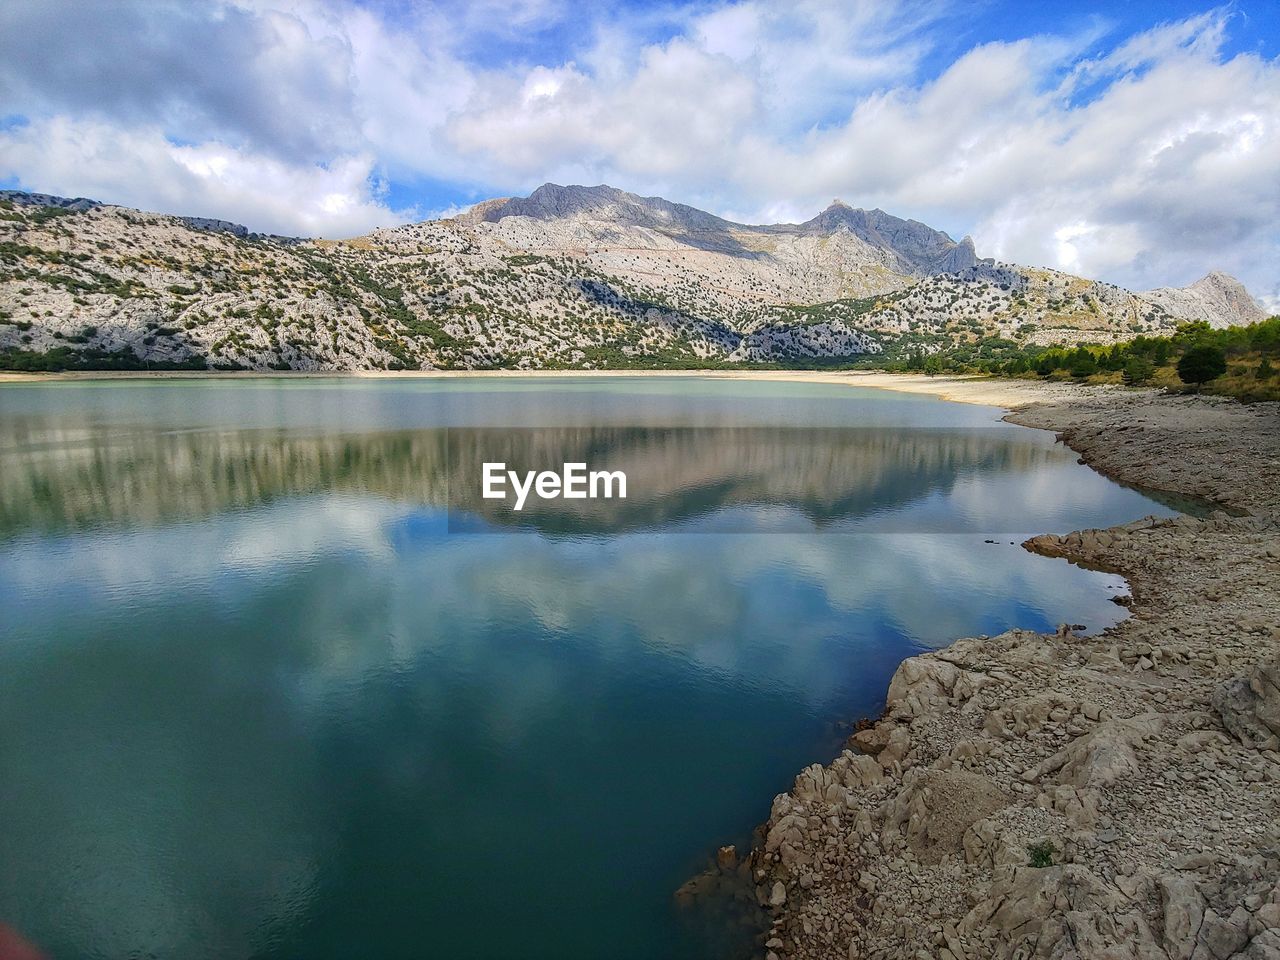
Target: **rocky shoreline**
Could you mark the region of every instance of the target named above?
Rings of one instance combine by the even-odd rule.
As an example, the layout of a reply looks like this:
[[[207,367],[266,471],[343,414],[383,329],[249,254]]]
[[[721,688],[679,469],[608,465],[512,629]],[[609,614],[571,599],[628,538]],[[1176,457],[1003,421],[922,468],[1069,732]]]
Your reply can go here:
[[[841,757],[804,769],[790,792],[777,797],[754,850],[740,861],[726,848],[712,873],[691,883],[694,890],[740,882],[739,896],[766,911],[762,951],[768,960],[1053,958],[1063,960],[1280,960],[1280,407],[1141,393],[1085,390],[1072,399],[1022,408],[1008,420],[1057,432],[1085,461],[1117,480],[1213,501],[1225,508],[1207,518],[1145,519],[1114,528],[1035,537],[1024,545],[1032,551],[1120,573],[1131,583],[1130,618],[1096,636],[1080,637],[1066,624],[1053,635],[1023,631],[959,640],[947,648],[905,660],[891,682],[883,718],[852,735]]]

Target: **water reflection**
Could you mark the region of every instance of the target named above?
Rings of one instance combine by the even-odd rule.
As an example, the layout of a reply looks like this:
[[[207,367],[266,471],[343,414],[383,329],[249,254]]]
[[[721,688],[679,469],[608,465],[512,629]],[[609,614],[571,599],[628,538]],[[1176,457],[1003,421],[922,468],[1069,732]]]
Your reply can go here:
[[[139,387],[0,392],[0,818],[5,831],[0,914],[58,957],[180,956],[194,960],[383,957],[698,959],[716,955],[684,934],[670,897],[719,842],[742,842],[802,765],[831,756],[843,736],[834,723],[875,711],[900,658],[957,636],[1075,621],[1098,627],[1119,617],[1117,578],[1028,555],[994,530],[1062,530],[1168,511],[1080,466],[1047,435],[994,425],[991,412],[826,392],[741,394],[741,386],[567,386],[554,393],[465,383],[450,389]],[[478,498],[478,458],[544,468],[575,460],[628,472],[628,501],[535,505],[521,517]],[[486,429],[503,415],[529,429]]]
[[[346,434],[275,430],[147,430],[38,425],[19,417],[5,422],[6,436],[0,439],[6,469],[0,477],[0,535],[189,519],[295,496],[332,492],[372,494],[409,505],[450,508],[454,532],[521,527],[548,533],[614,533],[641,529],[797,532],[832,528],[890,532],[1030,531],[1088,515],[1096,522],[1096,501],[1115,499],[1100,476],[1076,469],[1071,453],[1027,431],[999,429],[708,427],[549,427],[501,430],[464,428]],[[503,462],[511,470],[556,470],[571,461],[627,475],[628,499],[528,500],[522,511],[480,495],[484,462]]]
[[[741,840],[800,765],[832,751],[839,737],[829,721],[874,710],[895,663],[918,645],[1018,623],[1045,627],[1069,611],[1098,625],[1121,612],[1103,600],[1101,576],[968,536],[742,536],[574,538],[448,536],[444,514],[348,494],[286,501],[216,518],[98,535],[19,540],[0,553],[0,594],[5,600],[0,678],[0,817],[11,829],[0,907],[67,956],[293,957],[418,956],[424,928],[445,954],[463,957],[699,957],[670,914],[670,895],[715,843]],[[505,925],[490,924],[494,901],[504,902]]]

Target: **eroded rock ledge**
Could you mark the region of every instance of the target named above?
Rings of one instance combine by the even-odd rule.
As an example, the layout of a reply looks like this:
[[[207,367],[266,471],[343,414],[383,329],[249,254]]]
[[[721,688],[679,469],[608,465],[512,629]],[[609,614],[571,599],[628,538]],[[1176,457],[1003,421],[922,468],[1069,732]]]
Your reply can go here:
[[[1280,485],[1280,434],[1277,408],[1145,397],[1027,409],[1011,419],[1057,430],[1087,459],[1119,479],[1212,498],[1252,515],[1143,520],[1116,528],[1037,537],[1025,544],[1030,550],[1122,572],[1132,586],[1131,618],[1095,637],[1020,631],[968,639],[904,662],[891,682],[884,718],[856,734],[836,761],[804,769],[791,792],[777,797],[757,848],[736,868],[773,921],[763,948],[770,960],[853,958],[1160,960],[1278,960],[1280,956],[1280,526],[1274,507]]]

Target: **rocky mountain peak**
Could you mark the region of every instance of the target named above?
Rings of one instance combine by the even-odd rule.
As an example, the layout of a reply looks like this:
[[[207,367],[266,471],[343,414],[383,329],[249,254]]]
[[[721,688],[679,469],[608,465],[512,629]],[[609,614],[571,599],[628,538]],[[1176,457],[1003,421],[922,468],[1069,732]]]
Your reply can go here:
[[[1203,277],[1189,285],[1186,289],[1190,289],[1205,292],[1220,292],[1228,294],[1249,296],[1245,287],[1237,278],[1220,270],[1212,270]]]
[[[538,187],[523,201],[512,201],[520,211],[517,215],[531,216],[541,219],[572,217],[586,212],[608,210],[628,203],[633,197],[622,191],[604,184],[592,186],[572,185],[561,185],[548,182]]]
[[[852,207],[840,200],[836,200],[814,218],[800,225],[800,231],[826,235],[845,229],[873,246],[894,251],[901,259],[907,273],[916,274],[955,273],[972,268],[978,261],[972,239],[967,237],[958,244],[947,234],[914,220],[906,220],[893,216],[878,208],[870,210]]]
[[[1253,323],[1266,319],[1266,312],[1237,278],[1218,270],[1214,270],[1188,286],[1179,288],[1165,287],[1147,291],[1144,296],[1176,315],[1187,319],[1208,321],[1213,327],[1223,327],[1233,323]]]
[[[741,226],[695,208],[656,197],[642,197],[604,184],[589,186],[545,183],[525,198],[506,198],[477,206],[472,212],[475,219],[495,223],[507,217],[525,217],[542,221],[583,219],[608,222],[617,226],[634,226],[670,230],[727,230]]]

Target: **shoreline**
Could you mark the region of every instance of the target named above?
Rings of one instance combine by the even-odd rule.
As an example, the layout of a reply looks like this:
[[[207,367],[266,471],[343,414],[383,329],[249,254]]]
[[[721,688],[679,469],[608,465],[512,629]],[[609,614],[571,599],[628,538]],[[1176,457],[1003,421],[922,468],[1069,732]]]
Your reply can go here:
[[[1033,404],[1078,400],[1093,396],[1157,396],[1155,389],[1082,385],[1066,381],[1015,380],[977,375],[934,376],[876,371],[770,370],[629,370],[531,370],[311,371],[65,371],[54,373],[0,372],[0,385],[98,381],[217,380],[221,381],[345,379],[358,380],[420,380],[478,378],[511,379],[634,378],[675,378],[814,383],[885,389],[900,392],[933,396],[949,401],[1001,407],[1014,411]]]
[[[1023,545],[1032,552],[1117,572],[1130,583],[1129,618],[1095,636],[1079,637],[1064,623],[1054,635],[1015,629],[995,637],[961,638],[947,647],[904,660],[891,681],[882,718],[853,735],[835,761],[808,766],[775,802],[748,857],[727,856],[683,891],[733,890],[772,916],[763,947],[767,960],[1056,958],[1060,960],[1269,960],[1280,956],[1280,638],[1275,612],[1280,609],[1280,405],[1080,387],[1076,396],[1026,399],[1031,390],[936,382],[929,391],[968,403],[1016,398],[1006,421],[1053,431],[1091,467],[1122,482],[1216,502],[1242,515],[1139,520],[1113,528],[1033,537]]]

